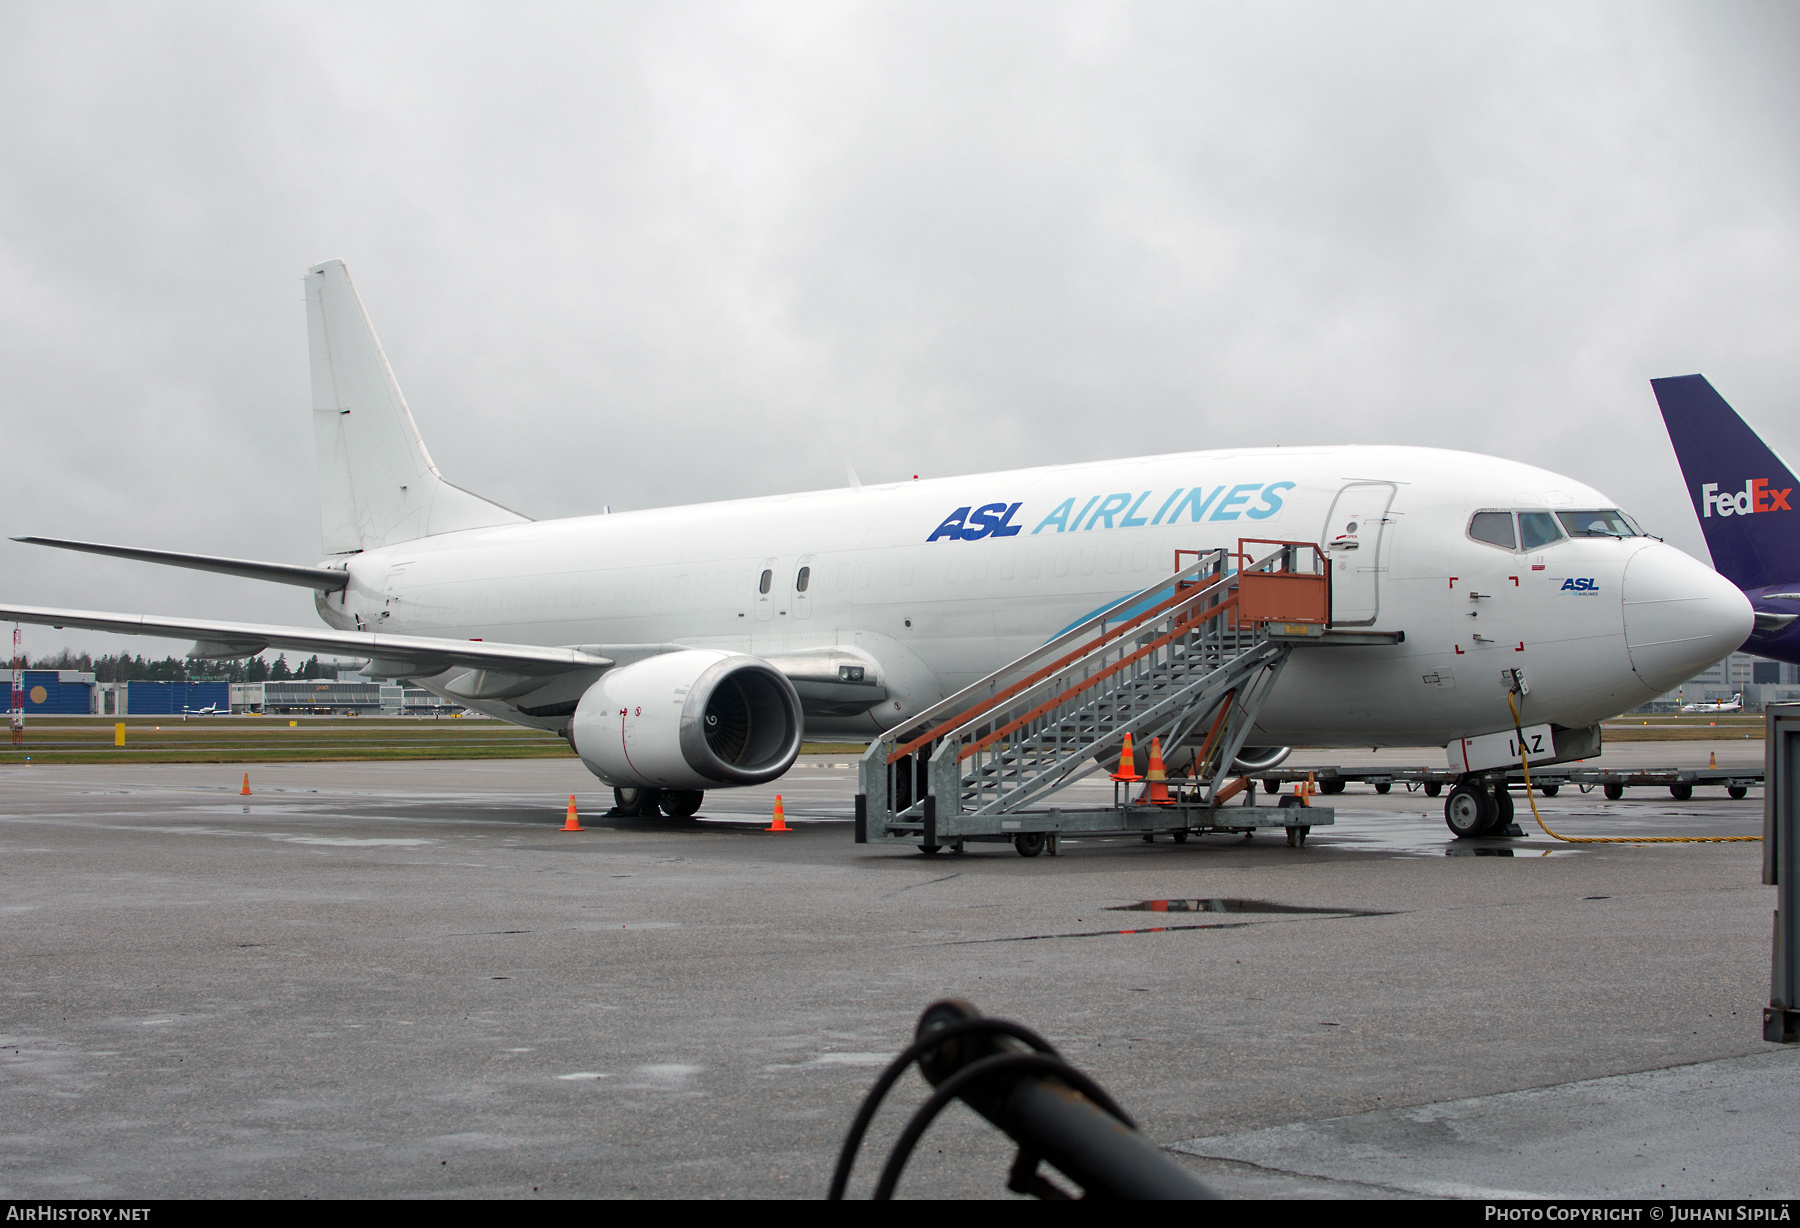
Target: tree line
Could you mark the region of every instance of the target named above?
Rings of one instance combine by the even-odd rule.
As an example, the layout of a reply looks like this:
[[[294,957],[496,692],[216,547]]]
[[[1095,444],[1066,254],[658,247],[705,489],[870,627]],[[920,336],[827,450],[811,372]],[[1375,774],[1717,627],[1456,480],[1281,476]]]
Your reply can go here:
[[[317,654],[292,667],[281,653],[271,662],[260,655],[236,661],[199,661],[172,655],[156,661],[140,655],[123,654],[95,657],[65,649],[57,656],[21,657],[19,669],[91,671],[98,682],[162,681],[251,683],[287,680],[335,679],[339,669],[351,668],[355,663],[332,660],[321,662]]]

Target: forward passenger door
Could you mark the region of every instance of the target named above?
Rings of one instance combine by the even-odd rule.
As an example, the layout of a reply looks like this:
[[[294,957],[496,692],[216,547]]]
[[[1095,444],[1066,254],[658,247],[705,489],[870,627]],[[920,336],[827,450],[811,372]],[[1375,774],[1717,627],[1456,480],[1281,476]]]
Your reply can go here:
[[[1395,484],[1384,482],[1351,482],[1341,488],[1327,517],[1321,540],[1331,567],[1332,625],[1366,625],[1374,623],[1379,615],[1380,577],[1387,567],[1382,545],[1389,508],[1396,492]]]

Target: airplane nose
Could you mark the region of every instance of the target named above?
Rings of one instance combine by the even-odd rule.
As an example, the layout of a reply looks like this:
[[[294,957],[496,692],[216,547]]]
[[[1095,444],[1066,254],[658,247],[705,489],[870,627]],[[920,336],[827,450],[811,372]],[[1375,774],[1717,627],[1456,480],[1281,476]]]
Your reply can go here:
[[[1654,543],[1635,553],[1627,562],[1621,586],[1626,644],[1634,672],[1658,694],[1672,689],[1740,647],[1754,627],[1754,608],[1742,592],[1711,568],[1670,546]]]

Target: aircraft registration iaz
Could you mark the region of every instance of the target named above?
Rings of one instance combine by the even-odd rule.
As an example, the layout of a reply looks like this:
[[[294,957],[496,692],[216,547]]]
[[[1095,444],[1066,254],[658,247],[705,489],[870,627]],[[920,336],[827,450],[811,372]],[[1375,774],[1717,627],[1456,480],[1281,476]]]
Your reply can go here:
[[[1237,547],[1242,537],[1317,543],[1330,565],[1330,626],[1384,634],[1360,646],[1297,649],[1257,716],[1256,746],[1478,745],[1469,739],[1513,731],[1508,688],[1528,674],[1524,723],[1551,727],[1557,757],[1593,753],[1601,719],[1662,694],[1737,647],[1752,628],[1750,603],[1714,570],[1644,533],[1607,496],[1574,479],[1511,460],[1419,447],[1274,447],[1185,452],[538,522],[451,484],[435,468],[343,264],[334,260],[305,274],[322,535],[320,560],[305,566],[42,538],[46,544],[311,588],[322,629],[24,606],[0,608],[5,619],[192,639],[194,658],[234,658],[267,649],[360,654],[375,678],[412,678],[436,693],[516,724],[561,732],[624,808],[691,816],[707,789],[768,783],[790,769],[804,734],[859,738],[906,727],[922,711],[1089,616],[1172,575],[1175,552]]]

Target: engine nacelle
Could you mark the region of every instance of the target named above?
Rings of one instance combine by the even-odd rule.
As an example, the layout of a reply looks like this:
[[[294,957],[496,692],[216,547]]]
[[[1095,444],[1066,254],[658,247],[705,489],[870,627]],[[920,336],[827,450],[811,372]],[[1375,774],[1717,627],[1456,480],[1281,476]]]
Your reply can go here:
[[[787,772],[799,753],[803,730],[802,708],[794,686],[778,671],[758,657],[725,651],[693,649],[654,656],[606,671],[583,695],[571,720],[570,740],[585,765],[604,783],[617,787],[647,787],[684,790],[762,784]]]
[[[1290,747],[1245,747],[1240,750],[1233,763],[1233,770],[1239,772],[1250,772],[1271,770],[1287,759],[1291,751]]]

